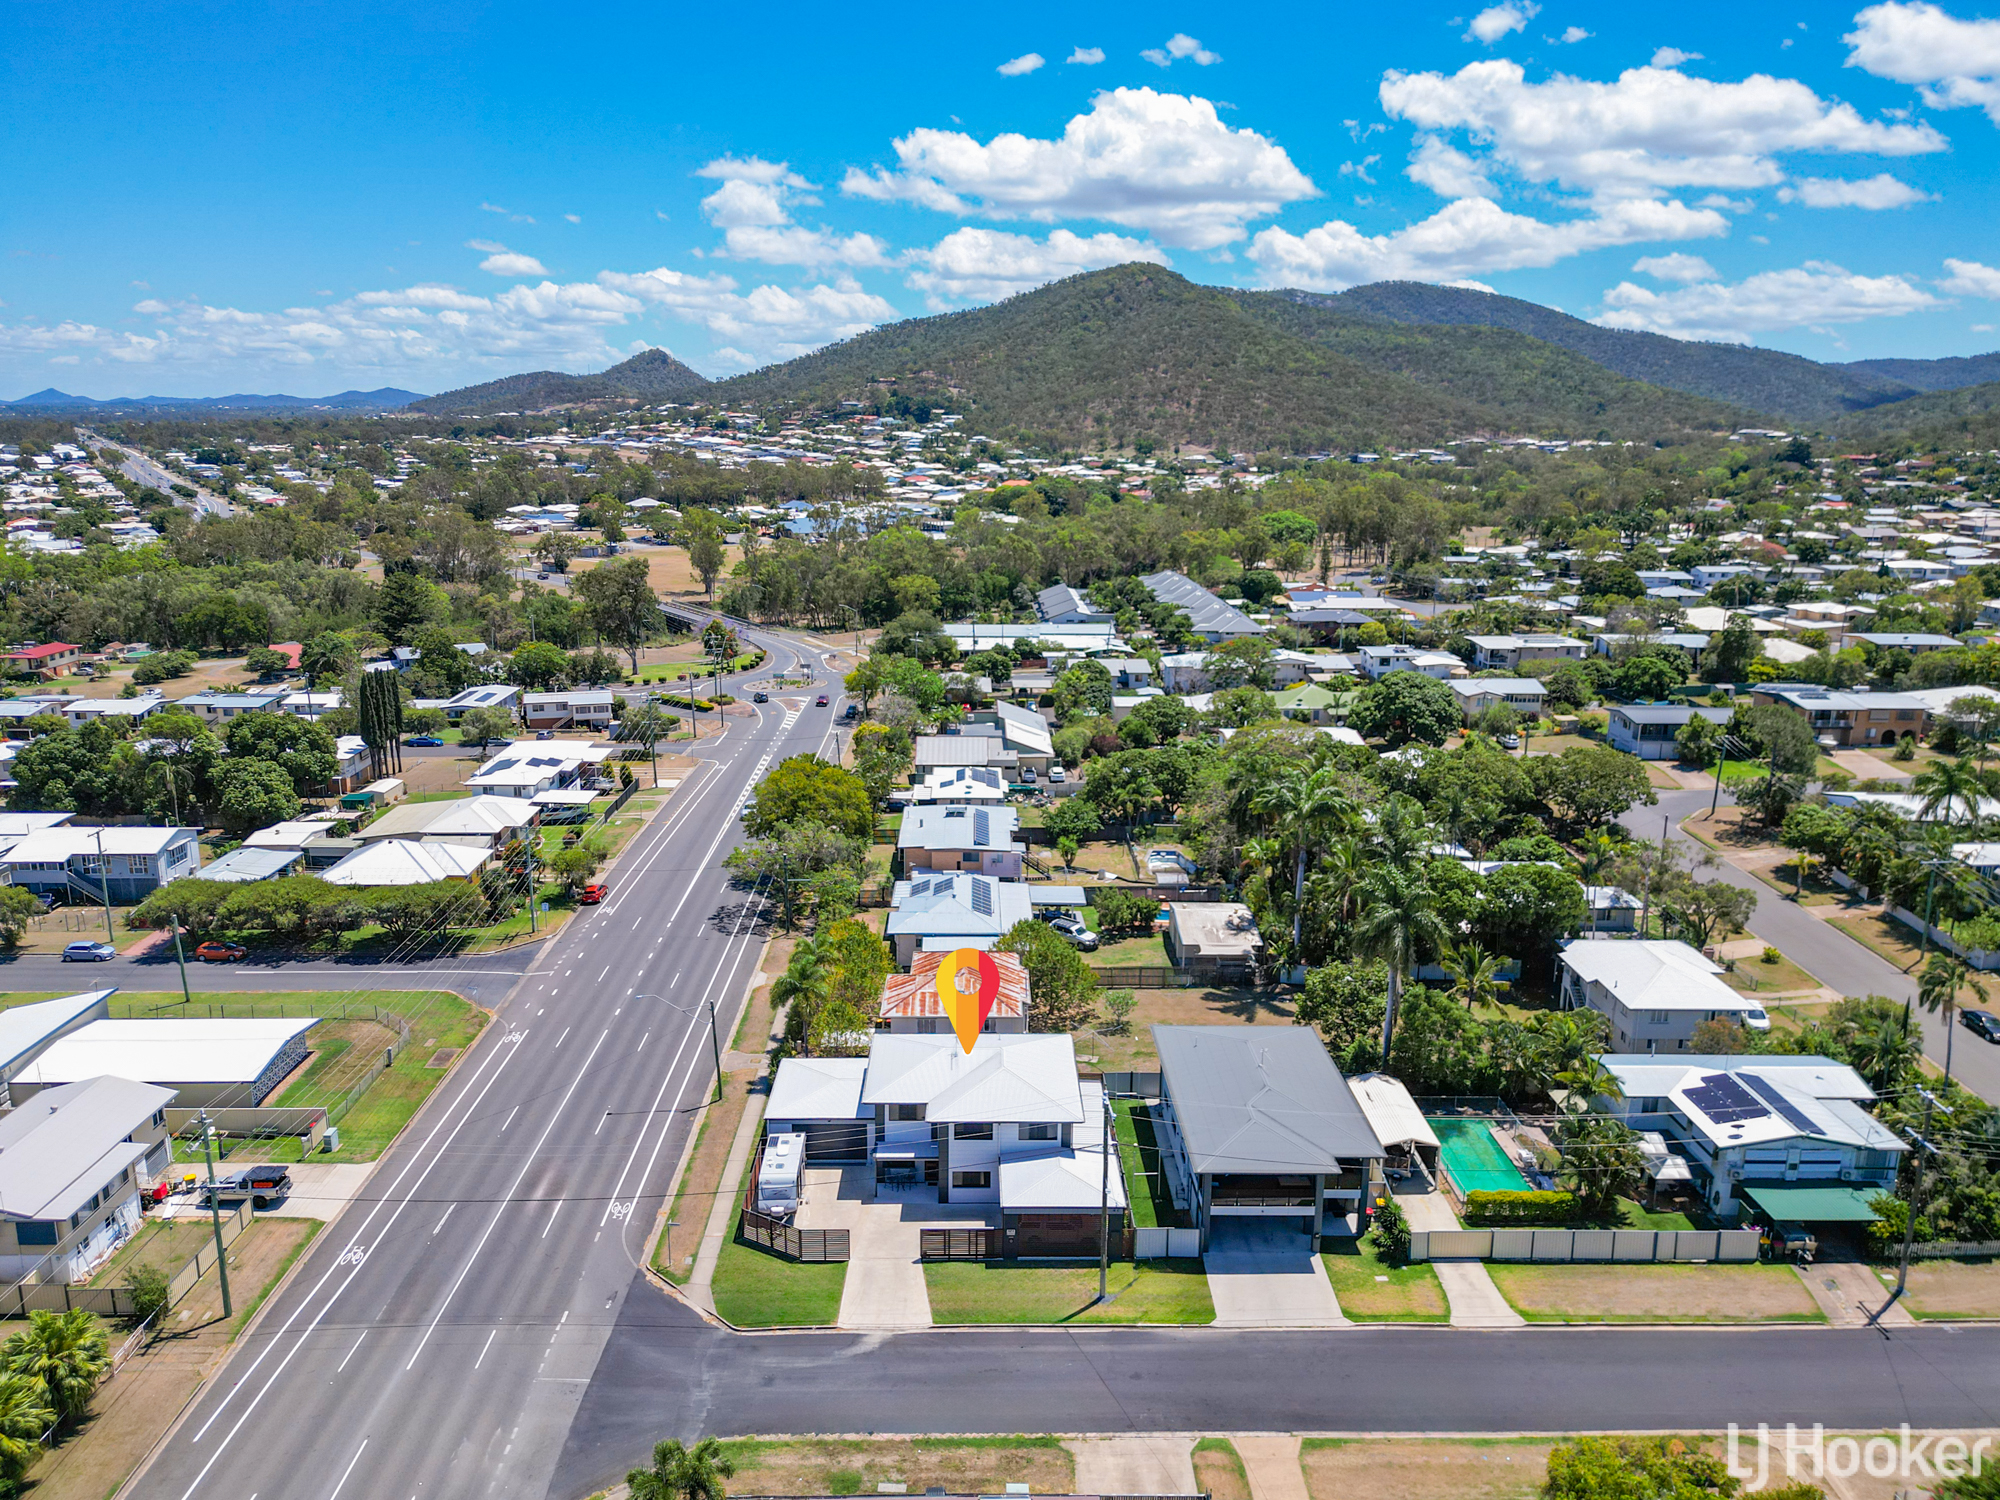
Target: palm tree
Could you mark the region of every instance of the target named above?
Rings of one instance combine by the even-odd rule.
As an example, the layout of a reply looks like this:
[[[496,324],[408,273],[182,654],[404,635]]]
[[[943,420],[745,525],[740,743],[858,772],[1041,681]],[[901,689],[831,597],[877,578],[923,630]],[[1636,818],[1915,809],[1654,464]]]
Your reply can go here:
[[[0,1479],[18,1480],[39,1455],[41,1439],[56,1422],[56,1413],[48,1404],[46,1393],[40,1382],[24,1376],[0,1376]]]
[[[1447,948],[1441,962],[1452,985],[1452,997],[1465,1001],[1469,1013],[1475,1012],[1480,1005],[1494,1003],[1505,986],[1499,975],[1501,960],[1483,949],[1476,941],[1467,941]]]
[[[727,1500],[724,1479],[734,1475],[734,1462],[723,1452],[718,1438],[703,1438],[691,1449],[672,1439],[655,1444],[652,1468],[628,1471],[627,1482],[632,1500]]]
[[[1354,933],[1355,949],[1364,955],[1383,959],[1388,966],[1388,986],[1382,1042],[1383,1066],[1387,1067],[1401,993],[1402,981],[1420,944],[1442,945],[1449,936],[1435,906],[1429,884],[1418,866],[1385,861],[1369,866],[1362,878],[1362,913]]]
[[[81,1416],[99,1380],[109,1367],[108,1340],[100,1320],[80,1308],[61,1313],[34,1312],[28,1328],[8,1338],[0,1353],[8,1373],[41,1383],[48,1404],[65,1423]]]
[[[1976,1001],[1983,1005],[1989,998],[1988,987],[1961,958],[1940,951],[1932,955],[1919,980],[1918,999],[1928,1012],[1941,1013],[1947,1029],[1947,1052],[1944,1069],[1945,1081],[1950,1081],[1958,993],[1968,988]]]
[[[1953,812],[1962,811],[1962,821],[1976,820],[1987,789],[1984,780],[1974,766],[1961,758],[1934,760],[1913,778],[1912,789],[1921,797],[1920,816],[1925,819],[1941,817],[1947,823],[1961,821]]]
[[[830,961],[831,956],[817,935],[797,943],[787,969],[772,983],[771,1002],[774,1010],[789,1005],[797,1018],[802,1050],[809,1055],[813,1016],[831,995],[834,978]],[[788,1020],[787,1031],[792,1029]]]
[[[1921,1050],[1916,1034],[1905,1022],[1885,1017],[1872,1026],[1860,1031],[1847,1046],[1849,1062],[1877,1094],[1891,1093],[1917,1068]]]
[[[1592,1102],[1598,1098],[1617,1100],[1625,1098],[1621,1084],[1600,1057],[1590,1056],[1572,1061],[1571,1065],[1557,1074],[1555,1080],[1568,1091],[1567,1111],[1573,1114],[1587,1113],[1592,1107]]]
[[[1307,858],[1335,834],[1353,823],[1357,812],[1334,767],[1295,763],[1251,797],[1251,811],[1277,820],[1294,846],[1292,945],[1295,959],[1299,945]]]

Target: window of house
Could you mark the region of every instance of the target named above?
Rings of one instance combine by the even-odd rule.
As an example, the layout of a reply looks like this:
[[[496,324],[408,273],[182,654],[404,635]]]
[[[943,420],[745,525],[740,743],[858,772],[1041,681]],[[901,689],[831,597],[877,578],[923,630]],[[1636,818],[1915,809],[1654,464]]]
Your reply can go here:
[[[17,1221],[15,1226],[17,1243],[22,1246],[55,1246],[59,1241],[61,1226],[60,1221]]]
[[[1670,1021],[1669,1012],[1662,1010],[1649,1011],[1647,1018],[1649,1025],[1666,1025]]]
[[[956,1189],[983,1189],[991,1186],[991,1172],[987,1170],[956,1170],[951,1173],[951,1186]]]
[[[955,1140],[988,1141],[993,1140],[993,1124],[988,1123],[959,1123],[954,1126],[953,1135]]]
[[[898,1121],[922,1121],[925,1117],[925,1105],[919,1104],[896,1104],[891,1106],[891,1119]]]
[[[1023,1124],[1018,1127],[1018,1139],[1022,1141],[1053,1141],[1059,1139],[1060,1127],[1053,1123],[1038,1123],[1036,1124]]]

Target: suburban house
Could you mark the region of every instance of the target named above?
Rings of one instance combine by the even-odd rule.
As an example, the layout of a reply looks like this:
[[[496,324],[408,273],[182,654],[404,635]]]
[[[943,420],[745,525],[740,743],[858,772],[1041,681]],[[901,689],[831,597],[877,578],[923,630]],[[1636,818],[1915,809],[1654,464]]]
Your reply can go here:
[[[1878,744],[1912,735],[1921,735],[1928,722],[1928,705],[1921,699],[1909,694],[1842,691],[1807,685],[1764,684],[1751,688],[1753,704],[1777,703],[1793,710],[1805,719],[1819,741],[1842,747]]]
[[[979,805],[998,806],[1006,801],[1006,780],[997,769],[981,766],[956,766],[934,769],[922,780],[911,787],[905,798],[906,803],[917,805]]]
[[[1170,902],[1167,907],[1169,915],[1164,944],[1171,963],[1197,973],[1222,977],[1246,977],[1253,973],[1264,946],[1254,915],[1246,904],[1232,902]]]
[[[440,881],[473,879],[493,858],[490,849],[451,842],[421,842],[409,839],[387,839],[360,847],[320,873],[331,884],[358,887],[412,886]]]
[[[1140,581],[1159,602],[1176,607],[1187,615],[1194,633],[1215,644],[1234,639],[1267,633],[1269,629],[1215,595],[1184,574],[1170,571],[1141,576]]]
[[[540,820],[541,810],[533,801],[503,796],[471,796],[457,799],[428,802],[405,802],[386,810],[352,835],[361,846],[389,839],[412,839],[424,842],[447,842],[495,851],[532,830]]]
[[[247,713],[256,712],[279,712],[287,692],[282,687],[231,692],[207,690],[176,700],[175,708],[196,714],[211,726],[219,725]]]
[[[937,989],[937,976],[946,955],[941,952],[919,952],[908,974],[891,974],[886,978],[876,1028],[898,1033],[937,1034],[954,1032]],[[996,1034],[1026,1033],[1031,991],[1026,970],[1018,956],[997,951],[991,955],[999,976],[999,989],[981,1032]]]
[[[47,680],[60,677],[81,663],[86,650],[82,646],[58,642],[19,647],[0,655],[0,666],[10,676],[33,676]]]
[[[1641,1054],[1607,1054],[1600,1060],[1620,1085],[1624,1098],[1594,1102],[1637,1132],[1657,1131],[1690,1163],[1695,1183],[1714,1212],[1727,1217],[1745,1208],[1769,1221],[1863,1225],[1877,1218],[1868,1201],[1879,1193],[1893,1191],[1906,1143],[1863,1108],[1876,1096],[1853,1069],[1821,1056],[1740,1054],[1657,1057]]]
[[[0,866],[12,883],[42,895],[133,905],[172,880],[195,874],[199,866],[199,829],[134,826],[91,828],[60,826],[29,833],[0,854]]]
[[[247,835],[241,848],[262,851],[292,851],[302,855],[304,866],[309,870],[322,869],[337,862],[360,846],[351,835],[337,833],[338,814],[322,814],[283,821],[254,831]]]
[[[1033,899],[1024,883],[965,873],[925,875],[895,883],[885,932],[900,968],[909,969],[919,951],[947,951],[966,946],[988,950],[1017,923],[1033,916]]]
[[[1678,758],[1677,737],[1681,728],[1696,717],[1703,717],[1720,727],[1728,724],[1734,713],[1731,708],[1676,704],[1621,705],[1607,705],[1608,719],[1606,738],[1611,747],[1647,760],[1670,760]]]
[[[1508,707],[1524,717],[1540,717],[1546,706],[1547,690],[1538,679],[1511,678],[1474,678],[1450,681],[1448,685],[1456,699],[1464,721],[1468,724],[1493,707]]]
[[[254,848],[245,844],[219,857],[201,870],[201,879],[230,883],[250,883],[279,878],[296,872],[305,858],[301,849]]]
[[[142,721],[164,707],[166,701],[163,694],[153,691],[131,698],[81,698],[72,700],[60,710],[65,721],[77,726],[101,720],[110,722],[122,729]]]
[[[1378,1178],[1385,1151],[1347,1082],[1334,1065],[1316,1030],[1293,1026],[1153,1026],[1163,1097],[1151,1113],[1163,1170],[1175,1204],[1191,1214],[1206,1253],[1229,1220],[1278,1218],[1317,1241],[1329,1217],[1344,1218],[1364,1212],[1369,1183]]]
[[[614,720],[614,694],[608,689],[573,689],[562,691],[524,694],[522,700],[522,716],[528,730],[589,729],[595,731],[607,731]]]
[[[345,706],[345,695],[339,688],[290,692],[280,700],[279,709],[291,716],[314,721]]]
[[[1107,623],[1114,620],[1114,614],[1091,604],[1080,591],[1066,584],[1056,584],[1042,590],[1036,596],[1035,608],[1038,621],[1048,624]]]
[[[954,1205],[990,1205],[998,1217],[1005,1257],[1095,1255],[1100,1231],[1100,1190],[1108,1189],[1113,1244],[1123,1244],[1126,1203],[1121,1171],[1105,1170],[1102,1084],[1078,1079],[1072,1040],[1067,1034],[982,1034],[968,1055],[954,1036],[876,1032],[866,1058],[788,1058],[781,1062],[765,1110],[765,1137],[803,1134],[807,1162],[869,1162],[876,1194],[901,1190]]]
[[[17,1107],[0,1119],[0,1275],[12,1282],[27,1278],[64,1282],[80,1281],[140,1225],[140,1188],[171,1166],[172,1152],[164,1111],[173,1098],[172,1090],[114,1076],[101,1076],[43,1091],[30,1106]]]
[[[1620,1052],[1688,1052],[1696,1026],[1708,1020],[1729,1020],[1760,1032],[1769,1029],[1769,1018],[1760,1003],[1729,988],[1718,977],[1721,967],[1678,940],[1634,940],[1628,941],[1571,941],[1559,954],[1561,1004],[1564,1009],[1592,1008],[1610,1019],[1613,1046]]]
[[[988,768],[1012,780],[1019,760],[999,736],[952,733],[916,736],[913,746],[913,776],[929,777],[933,773],[961,768]]]
[[[1637,931],[1637,918],[1643,904],[1639,898],[1619,887],[1586,885],[1584,891],[1588,914],[1583,930],[1592,934],[1629,934]]]
[[[1386,644],[1378,646],[1360,646],[1357,653],[1362,672],[1372,680],[1377,680],[1395,670],[1415,670],[1444,681],[1469,676],[1467,668],[1458,657],[1445,653],[1428,651],[1402,644]]]
[[[1515,671],[1529,663],[1556,663],[1581,660],[1587,648],[1583,641],[1559,634],[1538,633],[1534,634],[1482,635],[1468,637],[1474,648],[1473,669]]]
[[[1916,655],[1941,650],[1959,648],[1963,643],[1956,638],[1948,635],[1924,633],[1888,632],[1855,632],[1848,637],[1849,643],[1857,642],[1885,650],[1893,649]]]
[[[965,870],[1009,881],[1021,879],[1023,848],[1014,838],[1019,815],[1013,807],[974,807],[959,805],[909,807],[902,816],[897,843],[905,873]]]
[[[1592,646],[1596,654],[1609,658],[1615,657],[1621,648],[1630,646],[1635,649],[1646,646],[1672,646],[1687,654],[1693,667],[1699,668],[1702,657],[1711,644],[1712,636],[1708,634],[1687,632],[1646,635],[1607,632],[1595,634]]]
[[[510,743],[492,754],[473,774],[465,778],[465,785],[475,793],[531,799],[539,792],[570,787],[581,779],[587,766],[593,779],[599,766],[615,752],[617,746],[585,744],[577,741],[549,742],[527,740]]]
[[[958,735],[997,738],[1017,766],[1045,772],[1055,760],[1051,725],[1038,711],[1005,702],[995,704],[992,708],[971,713],[955,728]]]
[[[319,1018],[174,1017],[157,1019],[99,1019],[57,1040],[10,1080],[11,1095],[18,1106],[50,1089],[107,1075],[155,1085],[172,1091],[176,1108],[251,1107],[260,1105],[307,1058],[307,1035]]]
[[[512,685],[487,683],[470,686],[445,699],[412,699],[412,706],[418,708],[434,708],[444,712],[449,722],[457,723],[464,713],[477,707],[512,713],[521,695],[521,689]]]

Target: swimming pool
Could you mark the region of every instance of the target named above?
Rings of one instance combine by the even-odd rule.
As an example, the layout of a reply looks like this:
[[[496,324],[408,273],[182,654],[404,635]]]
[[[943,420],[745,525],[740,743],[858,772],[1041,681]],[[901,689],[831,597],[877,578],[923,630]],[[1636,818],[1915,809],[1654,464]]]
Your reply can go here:
[[[1478,1119],[1432,1118],[1428,1121],[1439,1138],[1444,1166],[1461,1193],[1476,1191],[1520,1191],[1530,1186],[1495,1140],[1486,1122]]]

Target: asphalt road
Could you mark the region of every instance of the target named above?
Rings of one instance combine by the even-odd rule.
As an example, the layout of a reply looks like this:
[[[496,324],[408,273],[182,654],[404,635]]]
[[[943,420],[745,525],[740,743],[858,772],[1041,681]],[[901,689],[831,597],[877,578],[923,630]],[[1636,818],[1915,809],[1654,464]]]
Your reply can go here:
[[[809,695],[788,694],[693,751],[703,763],[607,875],[612,894],[601,907],[572,919],[495,1006],[495,1021],[380,1164],[362,1198],[329,1230],[129,1493],[150,1497],[544,1496],[571,1422],[645,1255],[660,1202],[714,1074],[707,1005],[718,1009],[725,1048],[764,940],[757,901],[732,885],[720,861],[740,837],[739,806],[770,763],[828,745],[839,704],[814,709]],[[299,971],[285,967],[265,981],[290,987]],[[771,669],[795,654],[773,639]]]
[[[640,1276],[629,1291],[550,1484],[549,1500],[576,1500],[616,1482],[662,1438],[761,1433],[1423,1431],[1713,1430],[1761,1421],[1852,1427],[1989,1427],[2000,1423],[2000,1335],[1991,1329],[1935,1327],[1881,1334],[1817,1329],[1531,1329],[1509,1333],[1406,1326],[1303,1332],[1138,1329],[1006,1330],[893,1335],[805,1334],[746,1336],[716,1331]]]
[[[195,489],[195,497],[192,504],[199,515],[227,516],[234,513],[234,507],[202,486],[175,474],[137,450],[113,443],[128,455],[119,469],[125,477],[171,496],[173,485],[180,484]],[[77,428],[79,441],[94,450],[109,441],[86,428]]]
[[[1755,893],[1759,900],[1747,927],[1751,933],[1778,948],[1827,985],[1849,996],[1884,995],[1903,1003],[1915,999],[1916,979],[1832,925],[1793,904],[1760,880],[1722,859],[1701,878],[1720,878]],[[2000,1100],[2000,1046],[1986,1042],[1961,1026],[1949,1028],[1940,1017],[1917,1007],[1913,1013],[1922,1033],[1925,1055],[1943,1067],[1950,1037],[1952,1074],[1985,1100]],[[1707,812],[1711,793],[1660,791],[1658,807],[1633,807],[1620,820],[1637,835],[1657,842],[1661,835],[1663,815],[1671,838],[1701,854],[1705,848],[1681,832],[1680,823],[1691,814]],[[1734,800],[1725,790],[1720,801],[1729,806]]]

